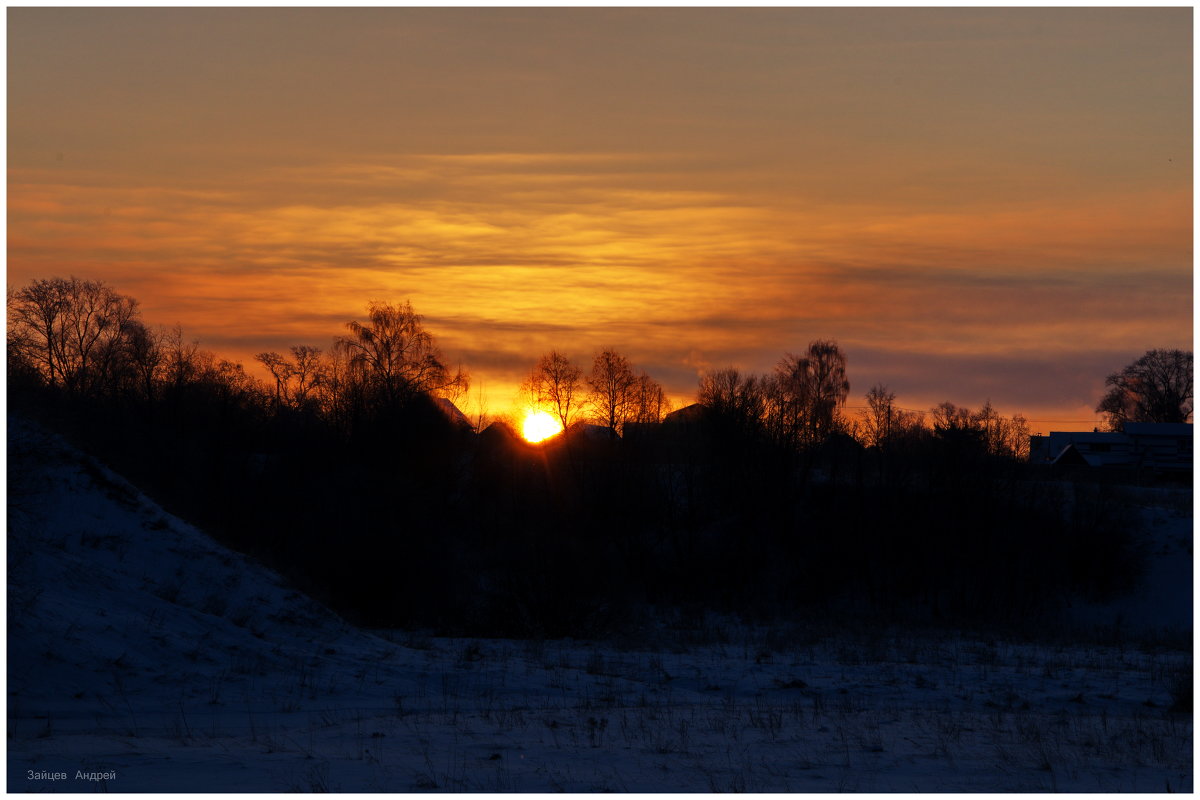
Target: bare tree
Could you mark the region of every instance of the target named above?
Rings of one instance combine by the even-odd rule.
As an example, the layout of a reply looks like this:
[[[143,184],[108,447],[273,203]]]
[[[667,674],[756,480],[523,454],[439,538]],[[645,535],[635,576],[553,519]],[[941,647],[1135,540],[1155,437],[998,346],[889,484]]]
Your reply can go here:
[[[710,409],[716,415],[744,426],[758,423],[764,414],[763,380],[753,374],[743,375],[733,366],[705,373],[701,378],[697,398],[698,402]]]
[[[137,318],[137,304],[134,299],[118,293],[101,282],[71,278],[38,279],[9,297],[10,325],[10,346],[20,347],[27,362],[37,370],[50,385],[59,386],[74,394],[82,394],[111,389],[116,364],[125,346],[125,340]]]
[[[895,406],[896,395],[881,383],[877,383],[866,393],[867,407],[861,413],[860,433],[866,445],[870,447],[879,447],[890,438],[897,420],[897,410]]]
[[[971,427],[979,431],[986,449],[989,453],[996,454],[1003,450],[1004,434],[1004,420],[992,405],[989,398],[979,411],[972,414],[970,421]]]
[[[165,385],[176,392],[199,377],[201,369],[201,353],[198,340],[186,341],[181,328],[178,324],[174,328],[165,332],[162,341],[164,352],[164,375]]]
[[[291,359],[274,352],[259,353],[254,356],[271,374],[274,382],[274,401],[277,406],[288,406],[299,409],[305,406],[311,397],[315,396],[315,389],[322,376],[321,349],[306,345],[290,347]]]
[[[7,289],[7,313],[6,317],[7,337],[7,362],[10,379],[18,374],[47,382],[50,369],[43,361],[43,351],[39,349],[39,337],[36,323],[22,318],[22,313],[28,311],[23,308],[22,290],[18,290],[10,285]]]
[[[274,381],[274,399],[276,407],[290,404],[289,383],[294,372],[294,365],[283,356],[278,353],[272,351],[259,353],[253,357],[258,361],[270,372]]]
[[[338,338],[334,347],[346,356],[350,374],[389,407],[404,403],[418,394],[444,394],[457,396],[467,389],[470,379],[461,368],[452,373],[446,365],[432,335],[424,329],[421,318],[407,301],[400,305],[375,302],[368,305],[368,323],[353,321],[346,324],[351,335]]]
[[[78,393],[87,393],[102,389],[108,383],[115,362],[121,353],[130,324],[137,318],[136,301],[96,281],[82,281],[72,278],[67,286],[69,299],[64,317],[63,349],[59,360],[66,365],[67,388]]]
[[[290,347],[292,355],[292,376],[296,384],[292,392],[293,404],[298,408],[304,407],[314,395],[322,376],[322,350],[316,347],[304,345]]]
[[[493,416],[489,413],[487,396],[484,391],[483,381],[479,381],[476,385],[476,409],[472,423],[472,427],[475,433],[482,433],[493,420]]]
[[[1105,384],[1110,388],[1096,408],[1097,413],[1106,414],[1106,426],[1112,430],[1120,430],[1126,422],[1185,423],[1191,417],[1193,409],[1193,359],[1191,351],[1154,349],[1149,351],[1120,371],[1107,376]]]
[[[950,402],[942,402],[930,412],[935,433],[944,438],[951,437],[973,440],[989,455],[1022,459],[1028,455],[1029,439],[1029,427],[1026,418],[1019,414],[1008,417],[1001,415],[988,400],[979,411],[973,411],[967,407],[960,407]]]
[[[633,390],[636,380],[628,360],[622,355],[611,349],[606,349],[595,356],[591,372],[586,380],[590,390],[589,401],[600,424],[604,425],[614,432],[620,433],[631,412],[633,397]]]
[[[946,433],[956,431],[969,430],[973,428],[973,415],[970,409],[966,407],[959,407],[950,402],[946,401],[933,408],[930,413],[934,430],[940,433]]]
[[[136,321],[130,324],[125,341],[125,359],[139,392],[145,400],[150,401],[155,398],[157,389],[161,381],[166,358],[166,352],[163,346],[166,334],[161,327],[153,331],[141,323]]]
[[[637,375],[632,391],[633,396],[630,420],[635,422],[644,423],[660,422],[665,415],[671,411],[671,402],[667,399],[663,387],[643,370]]]
[[[313,383],[313,398],[321,412],[328,419],[339,427],[348,425],[353,397],[352,383],[349,378],[350,371],[345,353],[335,347],[333,351],[318,360],[315,366],[316,373]]]
[[[67,297],[64,279],[33,280],[29,286],[8,293],[8,319],[9,349],[17,348],[30,366],[38,372],[47,383],[53,386],[62,386],[65,381],[62,364],[59,359],[63,326],[62,319],[66,311]]]
[[[570,362],[566,356],[553,350],[540,358],[523,385],[533,404],[549,406],[564,428],[568,427],[582,411],[583,377],[581,369]]]
[[[1004,422],[999,443],[999,452],[1007,454],[1018,460],[1025,461],[1029,458],[1030,436],[1030,431],[1027,419],[1022,414],[1015,414]]]
[[[835,342],[818,340],[811,343],[804,356],[786,355],[776,368],[773,388],[773,412],[778,418],[773,426],[784,438],[800,444],[809,444],[821,441],[837,430],[840,424],[840,412],[849,393],[849,383],[846,377],[846,357]]]

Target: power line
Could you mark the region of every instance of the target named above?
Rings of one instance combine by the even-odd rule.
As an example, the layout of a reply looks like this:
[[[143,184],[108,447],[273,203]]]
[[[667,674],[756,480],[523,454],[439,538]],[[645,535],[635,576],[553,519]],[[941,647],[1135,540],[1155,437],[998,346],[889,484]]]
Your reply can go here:
[[[1026,417],[1026,420],[1032,422],[1051,422],[1074,423],[1089,423],[1094,424],[1098,421],[1096,418],[1084,419],[1042,418]],[[930,413],[931,409],[916,409],[896,406],[892,404],[891,409],[916,413]],[[870,406],[860,405],[846,405],[845,408],[853,410],[867,410],[871,408]]]

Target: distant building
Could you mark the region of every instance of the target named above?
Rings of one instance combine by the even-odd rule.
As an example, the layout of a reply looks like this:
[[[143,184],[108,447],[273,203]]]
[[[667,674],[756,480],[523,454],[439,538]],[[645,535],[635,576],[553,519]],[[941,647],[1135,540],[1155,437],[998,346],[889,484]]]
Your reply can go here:
[[[1047,436],[1036,435],[1030,437],[1030,462],[1035,464],[1147,470],[1157,472],[1189,472],[1193,466],[1193,425],[1188,423],[1126,423],[1121,432],[1052,432]]]
[[[569,432],[571,436],[591,441],[608,441],[617,440],[621,438],[616,432],[607,426],[588,423],[579,422],[573,424]]]
[[[473,430],[474,426],[461,410],[449,399],[442,397],[434,397],[432,402],[452,424],[458,427]]]
[[[702,424],[708,421],[711,413],[706,405],[699,403],[694,403],[667,414],[663,420],[663,425],[687,425]]]

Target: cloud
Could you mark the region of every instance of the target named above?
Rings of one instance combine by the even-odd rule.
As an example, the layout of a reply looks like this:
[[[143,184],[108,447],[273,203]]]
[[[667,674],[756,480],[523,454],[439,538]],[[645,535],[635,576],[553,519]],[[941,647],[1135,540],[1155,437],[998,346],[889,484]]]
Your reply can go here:
[[[999,405],[1029,402],[1040,391],[1077,405],[1085,387],[1078,378],[1064,394],[1050,380],[1009,380],[1008,353],[1034,354],[1060,365],[1120,351],[1136,340],[1150,346],[1175,346],[1190,319],[1190,198],[1171,190],[1100,194],[1072,204],[985,202],[952,210],[908,208],[887,197],[817,208],[802,197],[722,189],[722,178],[695,174],[692,159],[631,154],[484,153],[412,156],[383,163],[349,162],[250,171],[238,191],[204,184],[140,185],[83,172],[74,183],[40,169],[10,171],[9,281],[69,272],[103,279],[140,299],[150,322],[179,323],[210,346],[246,359],[258,351],[302,343],[324,346],[372,300],[412,300],[453,360],[462,361],[498,391],[519,381],[528,364],[551,348],[566,350],[585,364],[600,347],[616,346],[659,377],[676,398],[690,397],[701,368],[730,365],[761,372],[816,338],[836,338],[850,355],[855,384],[900,377],[896,363],[940,393],[986,394]],[[1011,373],[1042,362],[1017,359]]]

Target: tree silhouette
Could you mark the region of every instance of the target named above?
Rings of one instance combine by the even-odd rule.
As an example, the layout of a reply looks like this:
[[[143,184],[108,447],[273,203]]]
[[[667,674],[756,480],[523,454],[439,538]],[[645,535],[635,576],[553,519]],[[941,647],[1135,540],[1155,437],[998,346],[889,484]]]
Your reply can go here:
[[[897,422],[897,410],[895,406],[896,395],[881,383],[877,383],[866,393],[867,407],[860,413],[861,421],[860,431],[867,447],[879,447],[889,439]]]
[[[708,408],[717,417],[743,429],[759,423],[764,414],[763,379],[755,375],[743,375],[733,366],[705,373],[701,378],[697,396],[698,402]]]
[[[659,422],[671,409],[671,403],[667,398],[662,385],[657,382],[646,372],[642,371],[637,376],[632,388],[632,397],[630,417],[630,421],[641,423],[652,423]]]
[[[255,357],[270,373],[275,382],[274,400],[276,407],[289,406],[298,409],[303,408],[311,399],[315,399],[315,391],[322,378],[323,368],[320,348],[306,345],[290,347],[291,360],[275,352],[256,353]]]
[[[549,406],[563,427],[567,428],[582,411],[583,382],[581,369],[570,362],[568,358],[554,349],[541,357],[532,370],[523,387],[535,404]]]
[[[200,370],[199,363],[199,342],[195,340],[190,342],[186,341],[181,327],[177,324],[174,328],[166,332],[162,340],[165,355],[164,366],[164,380],[166,387],[177,393],[187,384],[197,379]]]
[[[949,435],[960,431],[971,430],[973,426],[973,415],[969,407],[958,407],[953,403],[945,401],[932,409],[930,413],[934,431],[940,435]]]
[[[125,341],[137,319],[137,301],[120,294],[101,282],[72,278],[39,279],[9,296],[9,309],[10,347],[17,346],[23,360],[39,373],[48,385],[65,388],[69,394],[79,395],[111,389],[115,372],[125,349]]]
[[[461,368],[452,374],[445,364],[431,334],[424,329],[421,318],[407,301],[400,305],[375,302],[368,305],[368,322],[351,321],[346,325],[351,335],[336,339],[335,347],[345,355],[351,376],[357,379],[361,388],[373,395],[384,405],[393,408],[404,404],[419,394],[447,394],[452,400],[468,389],[469,378]]]
[[[1193,412],[1193,357],[1191,351],[1154,349],[1117,372],[1109,375],[1104,384],[1110,388],[1096,408],[1096,412],[1105,414],[1107,428],[1120,431],[1125,422],[1186,423]]]
[[[292,376],[295,382],[295,386],[292,392],[293,405],[300,409],[312,400],[323,377],[322,349],[313,346],[301,345],[290,347],[293,358],[292,363]]]
[[[773,413],[779,418],[774,426],[788,439],[799,444],[813,444],[824,440],[838,429],[841,409],[848,395],[849,383],[846,377],[846,357],[835,342],[818,340],[811,343],[803,357],[787,353],[775,370]]]
[[[591,372],[585,381],[590,388],[589,399],[599,423],[619,434],[630,416],[633,403],[636,380],[628,359],[612,349],[606,349],[595,356]]]
[[[276,406],[288,405],[289,401],[289,383],[295,367],[284,357],[274,351],[259,353],[253,357],[258,361],[270,372],[274,380],[275,387],[274,396]]]
[[[998,456],[1005,456],[1023,460],[1029,455],[1029,430],[1027,421],[1021,414],[1016,414],[1011,417],[1005,417],[999,414],[992,405],[989,399],[982,408],[971,417],[971,424],[981,433],[985,447],[990,454]]]

